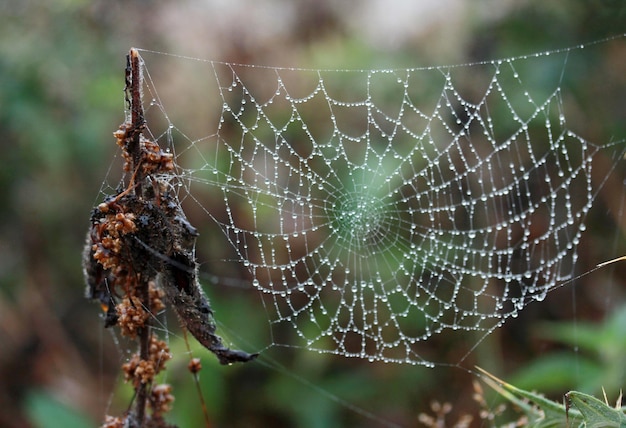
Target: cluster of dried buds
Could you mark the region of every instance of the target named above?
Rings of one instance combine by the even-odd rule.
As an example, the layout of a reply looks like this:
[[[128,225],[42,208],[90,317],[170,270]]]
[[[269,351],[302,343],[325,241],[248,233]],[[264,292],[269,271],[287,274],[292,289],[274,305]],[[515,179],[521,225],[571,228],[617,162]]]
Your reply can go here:
[[[142,175],[147,176],[151,174],[166,173],[174,170],[173,154],[162,150],[159,144],[146,138],[141,134],[139,138],[141,157],[140,159],[135,160],[127,148],[128,146],[128,139],[132,132],[136,132],[136,126],[128,122],[124,122],[113,135],[116,137],[116,142],[123,150],[123,156],[125,160],[124,171],[131,172],[133,165],[140,165]]]

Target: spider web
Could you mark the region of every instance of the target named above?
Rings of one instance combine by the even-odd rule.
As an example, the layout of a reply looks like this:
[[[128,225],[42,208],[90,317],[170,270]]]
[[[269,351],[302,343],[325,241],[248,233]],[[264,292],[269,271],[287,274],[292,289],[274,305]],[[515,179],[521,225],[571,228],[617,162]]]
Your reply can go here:
[[[542,301],[548,291],[573,278],[578,245],[585,228],[584,222],[600,183],[592,183],[592,165],[597,153],[620,145],[599,146],[588,141],[573,129],[566,113],[564,84],[570,58],[577,48],[463,66],[383,70],[318,70],[259,67],[195,60],[190,61],[202,69],[202,80],[194,83],[185,102],[201,101],[197,118],[205,128],[184,132],[185,117],[175,118],[176,105],[165,102],[166,87],[156,86],[148,59],[157,53],[145,51],[146,97],[152,97],[147,121],[155,137],[175,150],[181,201],[194,201],[221,229],[264,301],[272,333],[272,346],[304,347],[311,350],[378,361],[433,365],[424,343],[440,339],[466,341],[472,347],[532,301]],[[174,72],[170,85],[179,89]]]

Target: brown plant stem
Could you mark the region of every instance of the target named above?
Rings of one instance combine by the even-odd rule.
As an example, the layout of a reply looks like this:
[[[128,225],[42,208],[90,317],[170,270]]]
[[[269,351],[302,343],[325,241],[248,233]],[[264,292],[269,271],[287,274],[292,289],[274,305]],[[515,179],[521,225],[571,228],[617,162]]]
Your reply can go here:
[[[127,98],[129,105],[132,127],[128,141],[127,150],[132,160],[129,171],[133,171],[130,186],[134,188],[133,192],[142,199],[142,183],[144,179],[141,166],[141,151],[140,140],[145,124],[142,102],[141,91],[142,82],[139,56],[136,49],[131,48],[127,58],[127,63],[130,67],[130,80],[127,69],[126,86]],[[139,427],[144,426],[145,413],[149,392],[149,385],[145,382],[141,382],[137,385],[135,406],[136,412],[136,421]],[[138,331],[139,351],[140,359],[146,362],[149,358],[150,332],[150,319],[147,318],[143,327]],[[134,285],[137,294],[143,307],[150,311],[150,300],[148,279],[135,274],[136,281]]]
[[[131,123],[132,127],[127,149],[132,159],[131,171],[136,171],[134,177],[137,195],[142,196],[142,190],[143,174],[139,167],[141,163],[141,154],[140,139],[145,126],[145,120],[143,110],[141,91],[142,79],[140,60],[139,54],[135,48],[131,48],[127,57],[126,84],[127,99],[129,106],[131,117]]]

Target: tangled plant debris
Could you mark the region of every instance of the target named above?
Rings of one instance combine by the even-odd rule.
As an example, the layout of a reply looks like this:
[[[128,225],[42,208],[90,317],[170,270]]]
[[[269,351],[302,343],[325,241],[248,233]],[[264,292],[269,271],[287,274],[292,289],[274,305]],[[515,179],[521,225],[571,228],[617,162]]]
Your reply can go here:
[[[132,384],[136,395],[132,406],[122,418],[107,416],[103,427],[169,427],[163,416],[170,408],[174,399],[169,385],[154,384],[155,376],[165,369],[165,364],[171,357],[167,343],[159,339],[151,328],[151,319],[165,307],[164,300],[174,308],[181,322],[200,343],[216,355],[221,365],[253,360],[257,355],[228,349],[217,334],[211,307],[198,282],[198,271],[194,249],[198,232],[188,221],[181,208],[172,184],[175,179],[173,155],[161,149],[159,145],[145,137],[146,124],[143,112],[141,90],[142,81],[141,60],[136,49],[131,49],[127,59],[125,92],[128,109],[127,119],[114,134],[123,153],[125,174],[130,177],[117,193],[107,198],[93,210],[84,253],[84,274],[87,282],[86,297],[100,303],[105,313],[105,327],[119,326],[122,335],[139,342],[139,350],[122,367],[125,380]]]

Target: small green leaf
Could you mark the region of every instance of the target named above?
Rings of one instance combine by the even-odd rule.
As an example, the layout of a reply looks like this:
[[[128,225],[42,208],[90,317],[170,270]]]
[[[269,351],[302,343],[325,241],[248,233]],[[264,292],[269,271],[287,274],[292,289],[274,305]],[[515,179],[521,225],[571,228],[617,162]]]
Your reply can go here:
[[[566,394],[566,396],[570,403],[582,414],[586,428],[593,428],[626,427],[626,416],[621,409],[612,408],[602,401],[592,396],[576,391],[572,391]]]
[[[482,380],[509,401],[519,407],[528,419],[528,426],[537,428],[558,427],[611,428],[626,428],[626,415],[621,408],[613,408],[593,396],[576,391],[571,391],[564,396],[570,405],[566,406],[549,400],[539,394],[526,391],[505,382],[477,366],[478,370],[486,376]],[[525,400],[532,402],[536,407],[530,406]]]
[[[565,406],[550,400],[536,393],[526,391],[507,383],[482,369],[478,367],[476,368],[487,377],[482,380],[508,400],[520,408],[525,413],[529,422],[527,426],[537,428],[559,427],[570,426],[571,428],[581,426],[582,421],[582,416],[576,409],[571,409],[567,410]],[[530,406],[523,400],[525,399],[533,403],[536,407]]]

